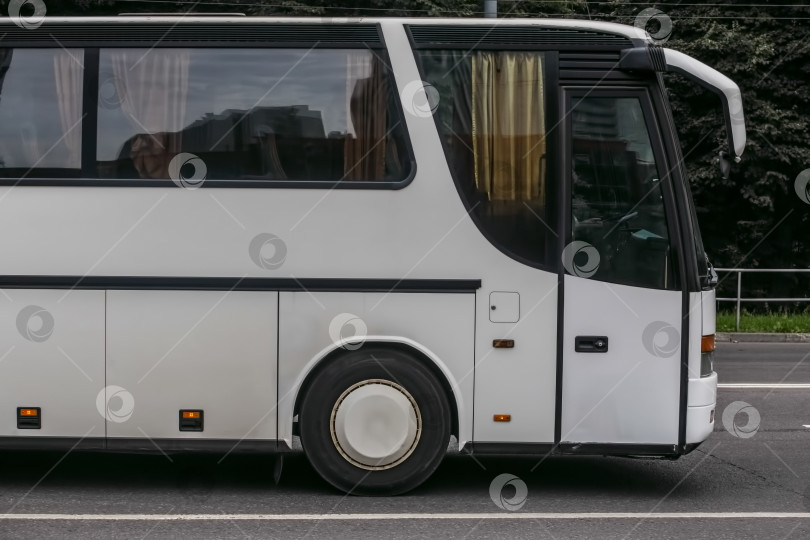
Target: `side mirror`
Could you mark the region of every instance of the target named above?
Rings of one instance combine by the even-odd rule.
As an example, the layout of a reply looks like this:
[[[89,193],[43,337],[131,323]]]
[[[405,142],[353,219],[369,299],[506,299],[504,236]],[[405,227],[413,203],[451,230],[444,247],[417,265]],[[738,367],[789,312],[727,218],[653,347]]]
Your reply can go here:
[[[718,276],[716,271],[714,267],[710,261],[707,255],[706,256],[707,274],[704,279],[702,285],[704,289],[713,289],[717,287],[718,283]]]
[[[718,155],[718,166],[721,173],[723,179],[728,179],[730,174],[731,166],[731,162],[727,159],[725,151],[721,151]]]

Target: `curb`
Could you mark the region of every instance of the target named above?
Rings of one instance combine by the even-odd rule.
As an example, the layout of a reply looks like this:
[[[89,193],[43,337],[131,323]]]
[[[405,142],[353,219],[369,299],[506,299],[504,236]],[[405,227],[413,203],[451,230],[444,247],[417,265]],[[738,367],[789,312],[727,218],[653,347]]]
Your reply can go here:
[[[747,342],[770,343],[810,343],[810,334],[806,333],[735,333],[718,332],[716,335],[716,342]]]

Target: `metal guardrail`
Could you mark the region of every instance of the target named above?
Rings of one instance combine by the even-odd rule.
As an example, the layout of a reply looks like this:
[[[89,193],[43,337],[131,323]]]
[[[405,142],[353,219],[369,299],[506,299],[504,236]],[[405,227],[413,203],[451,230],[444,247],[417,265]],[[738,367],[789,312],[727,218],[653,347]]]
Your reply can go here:
[[[715,268],[715,272],[737,273],[737,293],[736,298],[716,298],[717,302],[726,301],[731,301],[736,302],[736,330],[740,331],[740,322],[741,302],[810,302],[810,298],[741,298],[742,282],[742,273],[809,273],[810,269],[746,269],[734,268],[730,269],[724,268]]]

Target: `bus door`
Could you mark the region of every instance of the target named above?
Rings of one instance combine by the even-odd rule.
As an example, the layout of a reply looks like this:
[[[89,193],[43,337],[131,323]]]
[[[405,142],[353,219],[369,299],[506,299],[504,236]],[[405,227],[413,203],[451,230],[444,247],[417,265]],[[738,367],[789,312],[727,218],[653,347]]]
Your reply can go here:
[[[564,269],[564,299],[560,443],[666,444],[678,443],[682,320],[682,296],[673,247],[675,217],[668,172],[648,90],[644,87],[606,90],[564,88],[566,142],[568,231],[562,258]]]

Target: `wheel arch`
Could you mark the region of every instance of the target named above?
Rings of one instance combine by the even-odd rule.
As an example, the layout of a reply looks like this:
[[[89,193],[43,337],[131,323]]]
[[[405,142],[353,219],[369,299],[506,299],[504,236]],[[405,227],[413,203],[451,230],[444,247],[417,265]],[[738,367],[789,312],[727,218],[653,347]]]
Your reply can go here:
[[[322,351],[308,363],[296,382],[293,415],[289,420],[290,422],[299,413],[301,405],[311,383],[320,371],[326,367],[329,362],[345,354],[371,346],[387,348],[404,352],[409,354],[424,365],[432,372],[443,388],[450,407],[452,434],[458,438],[460,418],[464,417],[464,403],[460,388],[445,363],[434,353],[427,348],[410,339],[394,336],[366,336],[360,348],[346,340],[338,343]]]

